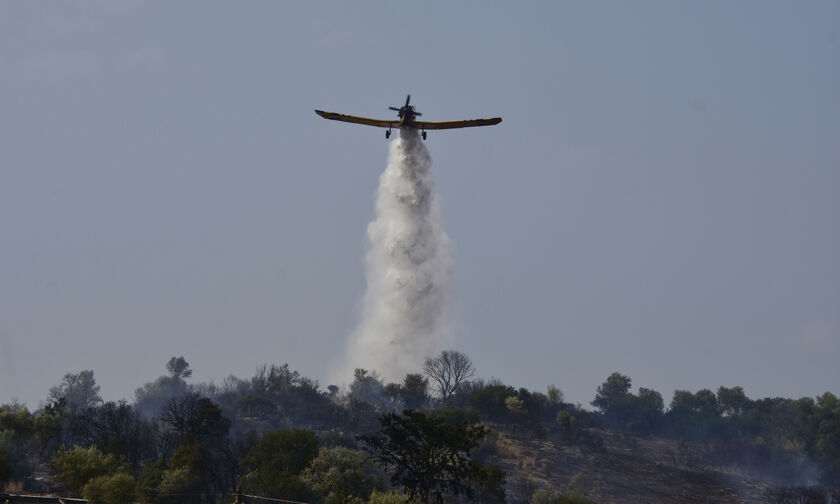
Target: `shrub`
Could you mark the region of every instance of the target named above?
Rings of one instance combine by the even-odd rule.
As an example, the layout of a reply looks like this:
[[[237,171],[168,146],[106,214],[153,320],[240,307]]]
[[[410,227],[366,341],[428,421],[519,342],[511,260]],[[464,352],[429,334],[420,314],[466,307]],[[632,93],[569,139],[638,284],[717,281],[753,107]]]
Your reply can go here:
[[[196,485],[196,478],[186,466],[165,471],[158,487],[158,494],[160,502],[183,502],[187,500],[180,496],[189,492]]]
[[[105,455],[94,447],[85,448],[75,447],[70,450],[60,449],[55,458],[50,462],[50,466],[61,483],[73,492],[81,493],[85,485],[94,478],[101,476],[106,476],[127,471],[123,463],[114,455]]]
[[[92,479],[84,487],[83,494],[90,504],[128,504],[136,501],[136,485],[132,475],[122,472],[109,476],[100,476]]]
[[[373,491],[368,501],[368,504],[409,504],[409,498],[404,494],[396,492],[390,492],[386,493],[377,491]]]

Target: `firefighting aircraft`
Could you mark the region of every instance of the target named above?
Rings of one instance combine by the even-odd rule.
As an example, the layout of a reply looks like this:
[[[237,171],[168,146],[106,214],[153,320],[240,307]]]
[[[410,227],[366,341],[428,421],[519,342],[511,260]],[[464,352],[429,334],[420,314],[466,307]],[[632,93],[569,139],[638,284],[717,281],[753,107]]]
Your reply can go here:
[[[376,127],[387,128],[385,135],[386,139],[390,137],[392,128],[408,128],[421,130],[423,139],[426,139],[426,130],[450,129],[494,125],[502,121],[501,117],[482,119],[477,119],[441,122],[427,122],[414,120],[422,113],[416,111],[414,106],[409,104],[411,96],[409,93],[404,106],[400,107],[389,107],[389,109],[398,112],[399,120],[374,119],[317,110],[314,112],[325,119],[368,125]]]

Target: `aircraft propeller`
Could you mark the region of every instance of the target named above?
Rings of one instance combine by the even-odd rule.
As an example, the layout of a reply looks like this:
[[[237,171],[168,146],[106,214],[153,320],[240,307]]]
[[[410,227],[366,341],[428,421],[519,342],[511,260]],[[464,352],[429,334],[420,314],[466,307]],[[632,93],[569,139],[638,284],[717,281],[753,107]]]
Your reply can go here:
[[[409,93],[404,106],[399,108],[391,106],[388,106],[389,110],[397,111],[401,118],[406,111],[410,109],[414,116],[422,116],[422,114],[418,112],[414,111],[414,107],[409,105],[411,96]]]

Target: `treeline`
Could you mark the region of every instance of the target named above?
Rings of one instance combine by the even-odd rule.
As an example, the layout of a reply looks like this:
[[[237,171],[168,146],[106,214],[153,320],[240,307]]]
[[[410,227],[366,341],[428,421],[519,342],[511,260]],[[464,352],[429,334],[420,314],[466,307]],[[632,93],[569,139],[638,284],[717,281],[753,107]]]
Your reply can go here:
[[[136,389],[134,402],[103,402],[92,370],[66,374],[60,383],[50,389],[45,405],[33,413],[21,404],[0,405],[0,484],[10,483],[12,489],[40,492],[55,491],[83,496],[94,504],[244,502],[257,496],[326,504],[395,504],[463,501],[493,504],[505,502],[505,472],[484,462],[493,449],[493,437],[474,412],[440,405],[460,394],[474,373],[470,359],[457,352],[445,352],[427,360],[424,373],[410,374],[400,383],[384,383],[375,372],[358,369],[346,392],[332,385],[325,389],[287,366],[263,365],[248,380],[230,376],[218,384],[188,384],[192,371],[184,357],[174,357],[166,363],[167,373]],[[586,502],[557,495],[557,502]]]
[[[588,451],[604,449],[594,429],[603,428],[640,436],[662,436],[711,444],[721,462],[764,471],[792,484],[819,482],[834,487],[840,485],[840,401],[829,392],[814,399],[749,399],[740,387],[676,392],[667,409],[660,393],[643,387],[632,393],[630,378],[614,372],[597,390],[592,411],[565,402],[561,390],[552,384],[544,393],[477,378],[472,363],[463,353],[448,351],[427,360],[422,373],[408,374],[400,383],[386,383],[373,371],[357,369],[347,390],[321,385],[284,365],[261,365],[248,380],[231,376],[217,384],[187,383],[193,373],[184,357],[174,357],[166,363],[166,374],[136,389],[134,402],[102,402],[92,370],[68,375],[49,392],[45,405],[33,413],[19,403],[0,406],[0,482],[34,491],[56,490],[56,484],[95,503],[141,502],[151,504],[243,501],[254,495],[306,502],[394,504],[411,500],[425,503],[457,500],[493,504],[505,502],[506,474],[488,463],[495,450],[495,430],[537,437],[551,433]],[[586,502],[580,495],[537,492],[531,500],[540,503]],[[423,466],[427,460],[445,462]]]
[[[712,443],[719,459],[729,464],[758,469],[770,476],[793,483],[821,483],[832,486],[840,485],[840,401],[834,394],[827,392],[815,398],[788,399],[782,398],[749,399],[741,387],[721,387],[715,392],[705,388],[696,392],[676,390],[666,411],[661,394],[641,387],[636,394],[631,393],[631,381],[629,377],[614,372],[598,389],[592,404],[601,412],[600,421],[605,427],[641,435],[653,435]]]

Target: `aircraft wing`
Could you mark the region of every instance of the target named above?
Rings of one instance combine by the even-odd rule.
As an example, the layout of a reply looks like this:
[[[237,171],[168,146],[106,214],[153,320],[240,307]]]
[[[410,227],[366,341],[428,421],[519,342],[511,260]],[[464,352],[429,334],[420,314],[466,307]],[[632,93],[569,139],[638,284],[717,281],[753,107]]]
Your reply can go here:
[[[414,121],[411,126],[420,129],[429,130],[450,129],[483,126],[494,125],[499,123],[503,120],[499,117],[494,118],[465,120],[441,122],[430,122]]]
[[[326,119],[352,123],[362,124],[376,127],[389,128],[399,128],[400,123],[399,120],[390,120],[374,119],[323,111],[319,110],[315,110],[316,114]]]

